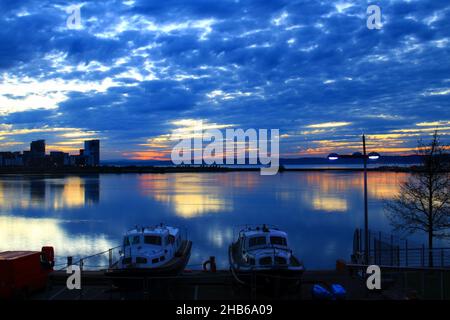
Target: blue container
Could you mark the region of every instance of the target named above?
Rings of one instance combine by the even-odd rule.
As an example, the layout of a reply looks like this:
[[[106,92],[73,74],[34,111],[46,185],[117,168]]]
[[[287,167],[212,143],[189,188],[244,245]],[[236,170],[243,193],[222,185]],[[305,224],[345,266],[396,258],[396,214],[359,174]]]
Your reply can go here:
[[[312,291],[312,295],[313,299],[322,300],[331,300],[333,299],[333,295],[328,289],[321,285],[317,284],[313,286]]]
[[[332,284],[331,286],[331,290],[334,297],[334,299],[341,300],[346,298],[346,291],[344,287],[339,284]]]

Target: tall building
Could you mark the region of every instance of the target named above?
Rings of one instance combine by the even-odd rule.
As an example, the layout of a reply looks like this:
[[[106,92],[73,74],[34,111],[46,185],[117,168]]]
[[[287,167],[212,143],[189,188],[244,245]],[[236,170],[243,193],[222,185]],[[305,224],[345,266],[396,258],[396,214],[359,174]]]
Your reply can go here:
[[[88,140],[84,142],[84,152],[83,154],[86,159],[86,165],[91,166],[99,166],[100,162],[100,140]]]
[[[37,141],[32,141],[30,145],[30,152],[32,157],[41,158],[41,157],[45,157],[45,140],[35,140]]]
[[[30,147],[29,158],[25,157],[26,159],[26,165],[36,167],[42,167],[46,165],[45,148],[45,140],[37,140],[31,142]]]

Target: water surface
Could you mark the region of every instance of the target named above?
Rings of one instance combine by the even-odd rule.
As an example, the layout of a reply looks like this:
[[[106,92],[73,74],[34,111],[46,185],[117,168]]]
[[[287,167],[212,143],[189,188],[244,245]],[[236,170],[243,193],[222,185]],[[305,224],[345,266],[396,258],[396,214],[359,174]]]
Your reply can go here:
[[[161,222],[186,227],[194,244],[190,264],[195,265],[205,260],[212,255],[216,256],[220,267],[227,267],[227,249],[239,225],[265,223],[277,225],[289,233],[291,246],[308,268],[334,268],[336,259],[343,258],[348,259],[352,249],[353,230],[363,226],[363,175],[359,172],[286,172],[273,176],[260,176],[258,172],[230,172],[224,173],[123,174],[113,174],[78,176],[26,176],[12,175],[0,177],[0,251],[24,249],[37,250],[44,245],[53,245],[61,263],[67,255],[82,256],[101,251],[120,244],[122,232],[136,225],[153,225]],[[390,232],[389,223],[383,212],[383,199],[390,199],[398,190],[398,185],[409,176],[404,173],[391,173],[369,172],[369,187],[370,229]]]

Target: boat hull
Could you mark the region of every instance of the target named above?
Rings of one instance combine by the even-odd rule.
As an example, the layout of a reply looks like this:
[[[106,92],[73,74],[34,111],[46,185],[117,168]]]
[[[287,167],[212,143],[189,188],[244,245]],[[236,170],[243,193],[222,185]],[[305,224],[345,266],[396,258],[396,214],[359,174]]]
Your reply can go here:
[[[265,268],[251,268],[240,263],[236,257],[237,255],[237,245],[236,243],[229,246],[229,256],[230,270],[236,283],[250,287],[262,287],[268,290],[284,290],[288,288],[299,288],[301,284],[301,279],[304,272],[303,265],[299,264],[294,266],[273,266]]]

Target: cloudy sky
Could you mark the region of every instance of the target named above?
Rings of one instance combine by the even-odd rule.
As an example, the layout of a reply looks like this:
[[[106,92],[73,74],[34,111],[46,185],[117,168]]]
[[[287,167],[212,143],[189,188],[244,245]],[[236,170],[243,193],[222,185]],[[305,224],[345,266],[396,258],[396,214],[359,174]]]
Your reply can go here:
[[[200,121],[210,128],[280,128],[282,154],[287,157],[325,155],[331,151],[350,152],[360,147],[359,137],[364,131],[369,137],[370,148],[384,153],[409,154],[420,138],[428,135],[438,127],[446,140],[450,131],[450,2],[437,0],[378,1],[210,0],[155,1],[145,0],[100,0],[92,1],[0,0],[0,150],[27,150],[30,139],[47,139],[48,149],[76,152],[86,138],[101,138],[103,159],[133,158],[137,159],[164,158],[170,152],[175,132],[184,132]],[[382,28],[370,30],[366,25],[369,4],[379,5],[382,15]],[[73,29],[67,8],[80,4],[81,25]]]

